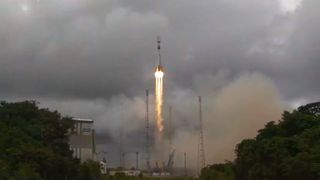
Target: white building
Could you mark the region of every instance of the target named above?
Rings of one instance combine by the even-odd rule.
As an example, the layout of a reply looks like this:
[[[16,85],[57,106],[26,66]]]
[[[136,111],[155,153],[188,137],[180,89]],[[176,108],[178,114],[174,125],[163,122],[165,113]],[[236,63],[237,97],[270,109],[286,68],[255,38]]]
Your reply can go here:
[[[138,175],[142,172],[140,170],[130,169],[132,170],[128,169],[127,170],[125,169],[121,170],[110,170],[109,173],[111,176],[115,176],[117,174],[122,174],[126,176],[140,176]]]
[[[95,132],[93,128],[93,122],[95,122],[91,119],[87,119],[73,118],[74,123],[74,127],[71,131],[70,142],[70,147],[73,151],[73,155],[78,158],[83,162],[87,160],[95,160]]]
[[[100,170],[102,174],[107,174],[107,163],[104,161],[100,161]]]

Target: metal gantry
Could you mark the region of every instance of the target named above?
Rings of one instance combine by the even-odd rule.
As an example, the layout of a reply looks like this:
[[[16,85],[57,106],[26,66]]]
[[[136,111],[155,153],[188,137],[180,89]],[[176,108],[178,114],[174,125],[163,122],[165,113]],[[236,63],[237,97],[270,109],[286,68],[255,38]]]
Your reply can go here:
[[[146,125],[145,130],[146,142],[145,146],[146,145],[145,149],[146,153],[146,166],[147,170],[150,170],[151,169],[150,164],[150,142],[149,125],[149,92],[150,91],[146,90],[146,112],[145,117]]]
[[[198,173],[200,174],[201,169],[205,167],[205,152],[204,141],[203,128],[202,111],[202,101],[201,96],[198,97],[199,103],[199,136],[198,153]]]

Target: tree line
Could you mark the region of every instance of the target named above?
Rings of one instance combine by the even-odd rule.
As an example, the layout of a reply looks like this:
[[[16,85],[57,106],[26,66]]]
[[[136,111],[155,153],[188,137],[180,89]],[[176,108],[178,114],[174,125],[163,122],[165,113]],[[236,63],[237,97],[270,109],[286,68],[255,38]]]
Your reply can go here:
[[[272,121],[266,124],[264,128],[260,130],[255,138],[244,140],[237,145],[235,150],[236,156],[235,160],[219,164],[214,164],[202,169],[201,175],[201,179],[242,180],[283,180],[287,179],[294,180],[320,180],[320,101],[302,106],[291,112],[284,111],[281,118],[278,122]]]
[[[35,101],[30,101],[11,103],[2,101],[0,104],[0,180],[38,180],[42,179],[53,180],[84,180],[97,179],[101,176],[99,168],[99,164],[92,162],[86,162],[81,164],[79,160],[73,157],[68,142],[69,131],[73,126],[71,118],[67,117],[63,117],[56,111],[50,111],[47,109],[39,108]]]
[[[0,179],[9,180],[38,180],[42,179],[55,180],[77,180],[108,179],[112,177],[103,177],[100,172],[98,163],[90,162],[80,163],[79,159],[74,158],[68,144],[69,131],[73,126],[72,121],[70,117],[64,117],[56,111],[51,111],[44,108],[39,108],[36,102],[32,101],[28,101],[11,103],[2,101],[0,104]],[[236,156],[235,160],[219,164],[214,164],[202,169],[200,178],[211,180],[282,180],[286,179],[295,180],[315,180],[320,179],[320,102],[303,105],[292,112],[284,111],[282,117],[278,122],[272,121],[266,124],[264,128],[260,130],[255,138],[244,140],[237,145],[235,150]]]

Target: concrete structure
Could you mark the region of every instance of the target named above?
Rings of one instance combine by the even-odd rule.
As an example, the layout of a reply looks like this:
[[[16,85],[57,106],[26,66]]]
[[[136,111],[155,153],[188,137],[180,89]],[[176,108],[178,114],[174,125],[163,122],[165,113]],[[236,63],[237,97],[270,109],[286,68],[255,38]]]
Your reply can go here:
[[[171,173],[169,172],[152,172],[151,176],[157,177],[161,176],[161,177],[165,176],[166,177],[171,176]]]
[[[140,170],[132,169],[127,169],[119,170],[111,169],[113,170],[109,170],[109,175],[114,176],[118,174],[122,174],[126,176],[139,176],[141,172]]]
[[[107,165],[106,161],[102,160],[104,161],[100,161],[100,170],[102,174],[107,174]]]
[[[90,119],[87,119],[73,118],[74,123],[74,127],[71,131],[70,142],[69,141],[70,147],[73,151],[73,156],[79,158],[81,162],[83,162],[87,160],[95,160],[96,153],[95,152],[95,132],[93,128],[93,125],[94,121]]]

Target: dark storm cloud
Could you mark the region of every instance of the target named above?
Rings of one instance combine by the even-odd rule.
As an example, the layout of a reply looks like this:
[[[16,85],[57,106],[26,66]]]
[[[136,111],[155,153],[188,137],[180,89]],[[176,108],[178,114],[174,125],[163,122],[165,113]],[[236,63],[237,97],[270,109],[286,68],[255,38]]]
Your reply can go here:
[[[236,2],[227,0],[205,1],[197,2],[188,0],[169,2],[165,1],[153,2],[144,0],[130,1],[77,1],[67,0],[59,2],[53,1],[33,1],[3,1],[2,6],[8,9],[1,13],[1,26],[0,30],[1,48],[1,93],[5,95],[10,94],[51,96],[56,97],[93,98],[102,97],[108,98],[115,94],[123,93],[132,96],[143,89],[150,87],[150,73],[154,63],[155,55],[154,46],[155,36],[159,34],[163,36],[163,44],[164,62],[168,69],[174,84],[178,86],[190,87],[190,81],[196,74],[207,73],[212,74],[220,69],[229,69],[232,73],[236,74],[242,71],[260,71],[274,78],[283,95],[294,98],[301,95],[301,91],[307,92],[305,96],[314,95],[320,88],[310,83],[318,76],[315,70],[319,67],[317,42],[319,42],[317,35],[319,24],[316,20],[319,15],[316,9],[318,1],[306,0],[293,14],[282,14],[279,5],[280,1],[261,1],[245,0]],[[292,90],[296,83],[293,77],[297,77],[303,85],[296,91]],[[19,7],[23,2],[31,9],[27,12],[23,12]],[[303,73],[304,69],[308,69],[308,73]],[[285,87],[280,86],[285,83]]]
[[[319,1],[306,0],[303,4],[303,8],[298,11],[293,22],[295,27],[288,42],[287,50],[288,54],[288,60],[284,67],[287,66],[285,71],[286,75],[286,81],[288,84],[284,91],[289,94],[292,99],[295,96],[304,96],[312,98],[319,100],[320,96],[319,94],[320,88],[320,84],[316,83],[319,76],[320,60],[320,40],[318,34],[320,31],[320,22],[316,20],[319,16],[319,12],[316,7],[320,5]],[[300,84],[295,86],[296,88],[290,90],[290,86],[294,86],[288,82],[294,81],[294,80]]]
[[[110,97],[114,94],[121,93],[131,93],[138,87],[142,86],[146,79],[143,75],[147,73],[144,69],[151,69],[153,65],[153,49],[148,42],[152,42],[158,29],[162,28],[165,24],[165,19],[161,16],[153,13],[143,14],[119,7],[109,10],[99,9],[100,1],[88,2],[79,5],[77,1],[69,1],[70,9],[64,10],[68,7],[59,7],[48,3],[31,6],[29,12],[21,12],[14,8],[13,4],[8,2],[6,5],[16,11],[16,14],[9,14],[7,18],[2,18],[2,24],[9,24],[1,29],[1,42],[1,65],[2,69],[1,84],[4,88],[2,93],[34,95],[89,98],[94,97]],[[42,6],[49,11],[42,10]],[[145,56],[143,52],[148,52]]]

